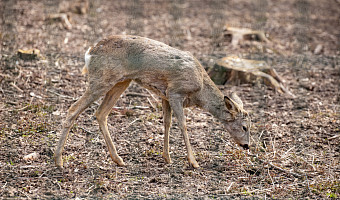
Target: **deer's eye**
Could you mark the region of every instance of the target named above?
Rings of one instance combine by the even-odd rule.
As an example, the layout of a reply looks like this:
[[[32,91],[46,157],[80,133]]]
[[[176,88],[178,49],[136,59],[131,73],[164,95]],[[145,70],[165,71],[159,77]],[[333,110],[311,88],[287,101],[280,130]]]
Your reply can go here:
[[[246,132],[247,132],[247,128],[248,127],[244,126],[241,128]]]

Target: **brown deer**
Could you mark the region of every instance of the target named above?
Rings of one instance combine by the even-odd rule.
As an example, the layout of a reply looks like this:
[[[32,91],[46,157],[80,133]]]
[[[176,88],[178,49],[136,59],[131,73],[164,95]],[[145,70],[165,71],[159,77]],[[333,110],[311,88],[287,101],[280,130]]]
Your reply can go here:
[[[96,117],[113,161],[120,166],[126,165],[118,154],[110,136],[107,125],[107,118],[112,108],[120,96],[127,88],[132,80],[136,82],[161,97],[163,109],[164,127],[164,149],[162,155],[167,163],[171,163],[169,151],[169,133],[173,112],[178,121],[178,125],[183,135],[189,163],[195,168],[199,167],[192,151],[186,127],[186,121],[183,110],[184,107],[197,106],[209,112],[225,124],[225,127],[236,143],[246,149],[249,148],[249,138],[250,120],[247,113],[243,108],[243,102],[233,93],[230,97],[224,96],[221,92],[215,85],[199,62],[191,53],[173,48],[163,43],[143,37],[123,35],[119,36],[112,36],[102,40],[93,47],[89,48],[85,55],[85,64],[83,72],[88,74],[88,86],[83,96],[70,107],[63,125],[61,136],[55,154],[55,162],[58,167],[63,168],[62,152],[70,129],[78,115],[88,107],[93,102],[105,94],[103,101],[96,112]]]

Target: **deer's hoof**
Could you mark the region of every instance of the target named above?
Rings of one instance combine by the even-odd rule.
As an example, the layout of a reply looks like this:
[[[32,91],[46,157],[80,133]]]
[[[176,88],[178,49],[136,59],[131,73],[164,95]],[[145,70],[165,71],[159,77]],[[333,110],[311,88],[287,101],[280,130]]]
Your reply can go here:
[[[196,169],[200,167],[197,162],[193,162],[195,163],[190,163],[192,167]]]
[[[188,158],[189,163],[192,167],[196,169],[199,168],[199,165],[195,159],[192,159]]]
[[[64,168],[63,167],[63,161],[61,157],[56,157],[55,159],[55,163],[56,167],[58,167],[60,169]]]
[[[169,154],[165,154],[163,151],[162,156],[167,164],[171,164],[171,162],[172,162],[170,157]]]
[[[126,166],[126,165],[122,158],[120,157],[118,157],[114,160],[117,165],[121,167]]]

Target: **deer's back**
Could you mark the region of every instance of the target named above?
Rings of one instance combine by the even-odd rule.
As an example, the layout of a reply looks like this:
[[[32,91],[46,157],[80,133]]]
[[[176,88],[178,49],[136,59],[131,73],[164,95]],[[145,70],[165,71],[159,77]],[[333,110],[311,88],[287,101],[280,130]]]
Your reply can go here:
[[[206,72],[196,59],[188,52],[179,50],[157,41],[142,37],[134,36],[112,36],[102,40],[89,50],[91,61],[89,67],[89,72],[91,77],[91,71],[97,72],[100,71],[104,74],[111,74],[116,76],[120,76],[124,79],[131,79],[150,89],[154,88],[159,91],[164,95],[169,87],[178,92],[188,93],[196,91],[201,88],[203,81],[203,76]]]

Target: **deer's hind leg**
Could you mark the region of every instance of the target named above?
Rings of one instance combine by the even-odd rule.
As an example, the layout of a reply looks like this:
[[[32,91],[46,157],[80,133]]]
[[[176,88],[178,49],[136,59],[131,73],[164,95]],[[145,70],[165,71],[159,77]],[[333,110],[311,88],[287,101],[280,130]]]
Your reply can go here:
[[[68,135],[71,128],[75,120],[78,116],[81,113],[96,100],[106,92],[109,88],[105,86],[94,84],[90,85],[86,90],[82,97],[81,97],[69,108],[65,121],[63,122],[61,134],[55,153],[55,163],[57,167],[62,168],[63,166],[62,154]]]
[[[172,118],[172,110],[168,101],[164,99],[162,99],[163,116],[164,132],[164,144],[162,156],[168,164],[171,163],[171,160],[169,152],[169,132],[171,124]]]
[[[112,159],[116,164],[120,166],[124,166],[125,164],[122,159],[117,153],[116,149],[113,143],[112,139],[108,130],[107,122],[107,118],[112,108],[115,104],[119,98],[122,93],[126,90],[129,85],[131,81],[132,80],[125,80],[127,81],[120,82],[115,85],[106,95],[103,101],[100,106],[96,112],[96,116],[99,124],[100,130],[102,131],[104,138],[109,150],[110,155]]]

